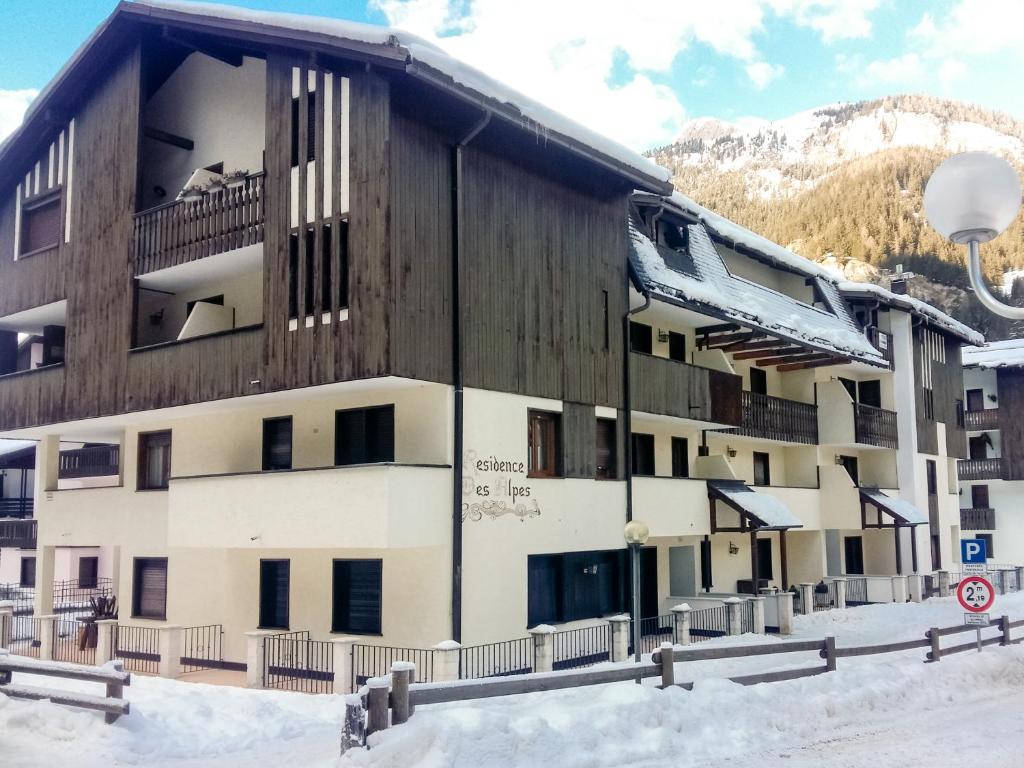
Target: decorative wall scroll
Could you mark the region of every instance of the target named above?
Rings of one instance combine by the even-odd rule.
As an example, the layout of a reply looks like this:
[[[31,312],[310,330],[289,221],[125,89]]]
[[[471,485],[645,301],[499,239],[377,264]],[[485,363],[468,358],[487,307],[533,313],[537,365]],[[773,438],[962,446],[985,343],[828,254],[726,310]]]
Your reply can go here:
[[[533,488],[527,481],[527,467],[524,461],[479,454],[474,450],[467,450],[464,455],[463,474],[463,491],[462,520],[479,521],[486,517],[493,520],[508,515],[523,520],[541,515],[541,510],[536,499],[532,498]]]

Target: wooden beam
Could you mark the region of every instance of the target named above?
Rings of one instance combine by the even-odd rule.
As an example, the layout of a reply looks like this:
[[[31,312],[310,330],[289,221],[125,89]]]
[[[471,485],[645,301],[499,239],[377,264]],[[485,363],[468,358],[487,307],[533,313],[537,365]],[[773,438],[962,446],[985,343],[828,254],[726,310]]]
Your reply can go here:
[[[779,530],[780,561],[781,561],[781,578],[783,590],[789,590],[788,569],[787,547],[786,536],[786,529],[784,528]]]
[[[738,342],[723,348],[728,353],[750,350],[763,350],[786,346],[791,343],[780,339],[763,340],[746,342]]]
[[[194,141],[156,128],[146,127],[144,130],[144,137],[158,141],[189,151],[194,150]]]
[[[774,365],[822,361],[831,359],[831,355],[827,353],[809,351],[803,348],[801,351],[759,359],[755,363],[760,367],[769,367]]]
[[[782,372],[829,366],[834,365],[847,364],[851,362],[849,358],[834,357],[826,360],[805,362],[801,363],[792,362],[778,365],[777,371]]]
[[[757,532],[756,529],[750,531],[751,555],[752,587],[754,596],[759,595],[758,586],[759,569],[758,554],[758,543]]]
[[[773,359],[785,360],[795,355],[805,355],[810,353],[807,348],[795,346],[796,347],[784,347],[776,349],[762,350],[738,353],[733,356],[733,360],[742,360],[758,358],[758,365],[763,360],[775,360]]]
[[[763,338],[763,334],[754,331],[748,332],[725,333],[702,337],[699,341],[702,341],[703,348],[712,348],[727,347],[736,344],[754,340],[759,338]]]

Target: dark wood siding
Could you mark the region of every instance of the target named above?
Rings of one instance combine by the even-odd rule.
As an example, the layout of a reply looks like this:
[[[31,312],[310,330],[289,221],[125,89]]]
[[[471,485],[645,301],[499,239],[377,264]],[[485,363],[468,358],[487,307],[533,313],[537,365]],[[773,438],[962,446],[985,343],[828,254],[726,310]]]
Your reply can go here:
[[[1003,471],[1007,480],[1024,480],[1024,405],[1024,369],[997,369],[997,382],[1001,455],[1003,459]]]
[[[565,402],[563,406],[562,426],[563,470],[564,477],[593,479],[596,475],[596,417],[593,405]]]
[[[942,336],[939,343],[943,345],[944,361],[937,359],[927,346],[926,335],[935,333],[918,327],[913,334],[913,356],[918,452],[937,456],[939,449],[937,423],[944,423],[946,432],[946,455],[957,458],[968,458],[966,431],[958,425],[957,401],[963,401],[963,378],[960,349],[961,342],[951,337]],[[926,403],[926,383],[930,378],[933,418],[928,418]],[[930,366],[930,372],[925,370],[923,366]]]
[[[738,426],[743,418],[740,403],[742,380],[739,376],[641,353],[631,353],[630,385],[633,409],[639,411]]]
[[[937,427],[934,420],[927,417],[924,365],[930,365],[923,352],[925,344],[924,328],[918,328],[913,331],[912,345],[913,355],[915,398],[915,414],[917,433],[917,452],[933,455],[938,453]],[[932,395],[934,403],[934,389]]]

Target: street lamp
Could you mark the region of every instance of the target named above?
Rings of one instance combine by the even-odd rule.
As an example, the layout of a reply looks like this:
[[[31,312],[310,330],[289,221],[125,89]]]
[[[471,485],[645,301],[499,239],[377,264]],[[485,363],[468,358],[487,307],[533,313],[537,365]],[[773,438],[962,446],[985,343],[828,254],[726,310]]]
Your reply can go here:
[[[624,528],[624,536],[630,551],[632,590],[631,611],[632,615],[634,656],[637,663],[641,661],[641,653],[640,638],[641,634],[640,599],[641,584],[640,563],[640,550],[649,538],[649,527],[644,523],[637,520],[630,520]]]
[[[980,244],[992,240],[1007,228],[1017,216],[1021,203],[1021,183],[1016,171],[1005,160],[983,152],[967,152],[950,157],[939,166],[928,181],[924,195],[925,214],[932,227],[951,242],[969,246],[968,275],[973,288],[981,304],[994,313],[1015,320],[1024,319],[1024,308],[1011,307],[993,296],[983,279],[980,261]]]

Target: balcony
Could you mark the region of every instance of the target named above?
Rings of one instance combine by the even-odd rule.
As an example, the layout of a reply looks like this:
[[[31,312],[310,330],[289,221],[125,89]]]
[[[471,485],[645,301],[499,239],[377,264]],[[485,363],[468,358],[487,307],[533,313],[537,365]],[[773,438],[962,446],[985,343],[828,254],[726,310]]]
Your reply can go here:
[[[263,199],[264,173],[246,176],[240,184],[224,187],[205,193],[196,201],[176,201],[134,214],[133,259],[136,274],[140,275],[263,242],[264,208]]]
[[[12,547],[28,549],[35,549],[37,541],[37,524],[35,520],[0,520],[0,547]]]
[[[631,402],[633,410],[726,425],[738,425],[741,420],[740,396],[741,392],[741,378],[734,374],[643,353],[630,352]]]
[[[0,498],[0,518],[29,518],[33,517],[33,512],[34,498]]]
[[[973,411],[967,411],[964,415],[964,426],[969,431],[982,431],[995,430],[999,429],[999,409],[996,408]]]
[[[961,530],[996,530],[994,509],[987,508],[960,509],[960,524]]]
[[[818,417],[816,405],[745,391],[741,394],[742,412],[742,421],[735,433],[752,437],[787,442],[810,444],[818,444]]]
[[[59,451],[58,479],[78,479],[111,476],[119,476],[119,445],[111,444]]]
[[[1003,460],[999,458],[987,458],[983,459],[970,459],[958,461],[958,477],[960,481],[971,481],[1001,479],[1003,475]]]
[[[870,445],[892,449],[898,449],[898,435],[896,413],[891,411],[859,403],[854,403],[855,419],[855,443]]]

